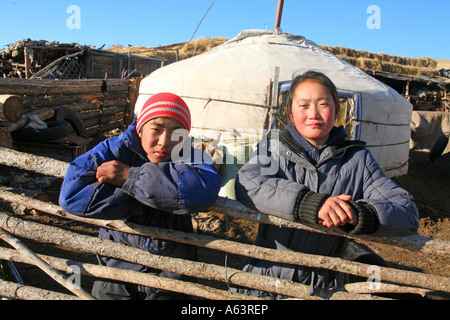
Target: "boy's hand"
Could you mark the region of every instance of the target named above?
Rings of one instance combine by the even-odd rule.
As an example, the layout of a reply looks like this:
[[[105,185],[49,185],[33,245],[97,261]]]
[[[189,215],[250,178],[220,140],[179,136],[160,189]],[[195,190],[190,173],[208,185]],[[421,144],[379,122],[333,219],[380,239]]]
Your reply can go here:
[[[318,215],[318,221],[325,226],[330,227],[335,227],[342,226],[348,223],[355,225],[357,224],[358,220],[357,216],[353,209],[351,205],[347,203],[351,199],[351,195],[338,195],[340,196],[332,197],[328,198],[319,210]]]
[[[114,185],[121,188],[128,178],[128,175],[130,168],[129,166],[117,160],[106,162],[101,165],[97,168],[96,176],[97,180],[101,183],[106,183]]]

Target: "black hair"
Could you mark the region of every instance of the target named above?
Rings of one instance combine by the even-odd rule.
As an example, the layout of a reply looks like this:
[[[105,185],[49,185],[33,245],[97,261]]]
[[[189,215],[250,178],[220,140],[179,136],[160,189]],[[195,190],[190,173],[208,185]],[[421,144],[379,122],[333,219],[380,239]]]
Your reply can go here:
[[[295,76],[291,84],[287,99],[287,103],[286,108],[288,118],[291,119],[290,115],[292,111],[292,104],[294,96],[294,93],[298,85],[308,80],[312,80],[317,82],[323,85],[328,88],[332,96],[333,100],[335,104],[335,111],[336,119],[339,115],[340,105],[340,100],[338,92],[336,87],[332,81],[324,74],[316,71],[311,70],[306,72],[301,75]]]

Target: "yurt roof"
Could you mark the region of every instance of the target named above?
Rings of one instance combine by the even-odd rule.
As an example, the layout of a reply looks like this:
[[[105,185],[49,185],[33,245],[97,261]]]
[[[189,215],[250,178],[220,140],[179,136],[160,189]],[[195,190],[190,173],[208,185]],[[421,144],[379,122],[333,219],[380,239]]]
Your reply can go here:
[[[340,92],[344,92],[354,97],[356,104],[351,116],[355,127],[352,138],[364,140],[372,150],[378,161],[388,170],[399,170],[404,172],[408,158],[412,105],[393,89],[339,58],[303,37],[286,33],[278,34],[263,30],[244,30],[238,36],[203,54],[171,64],[155,71],[141,81],[140,91],[135,110],[136,115],[148,97],[158,92],[169,91],[179,95],[185,99],[191,109],[194,126],[196,121],[203,128],[222,130],[241,128],[254,129],[263,128],[267,119],[270,93],[269,84],[275,77],[275,69],[279,70],[278,78],[281,83],[291,81],[294,75],[310,70],[324,72],[335,84]],[[389,158],[385,155],[386,151],[391,154]]]

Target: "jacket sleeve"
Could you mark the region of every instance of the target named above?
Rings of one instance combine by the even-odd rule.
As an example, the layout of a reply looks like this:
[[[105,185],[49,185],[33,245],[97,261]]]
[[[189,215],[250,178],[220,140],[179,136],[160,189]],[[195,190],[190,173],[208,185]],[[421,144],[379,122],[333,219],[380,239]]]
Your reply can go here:
[[[102,184],[97,181],[96,176],[97,169],[102,163],[117,159],[110,150],[106,140],[87,153],[80,156],[70,163],[60,190],[59,201],[62,208],[68,212],[77,215],[101,219],[122,219],[129,215],[134,210],[142,212],[142,206],[135,202],[133,203],[128,195],[119,188],[109,184]]]
[[[183,214],[205,209],[211,205],[217,198],[221,182],[219,174],[212,166],[203,161],[197,164],[191,163],[182,163],[178,164],[168,163],[146,163],[141,166],[131,168],[128,179],[122,188],[107,184],[100,184],[96,178],[96,170],[101,163],[116,159],[104,144],[100,144],[90,153],[83,155],[76,159],[70,164],[61,188],[59,203],[63,209],[74,214],[102,219],[124,219],[128,216],[142,214],[143,204],[172,213]]]
[[[176,214],[184,214],[206,210],[217,200],[221,185],[221,179],[215,168],[207,162],[203,161],[200,163],[174,163],[170,162],[164,163],[146,163],[139,167],[130,168],[129,178],[123,186],[122,191],[143,204],[157,209]]]
[[[388,236],[398,236],[412,234],[417,232],[419,225],[419,216],[418,209],[411,194],[402,188],[391,179],[387,177],[370,152],[367,152],[365,164],[364,177],[364,187],[362,199],[354,199],[357,205],[367,210],[371,210],[377,214],[379,222],[378,228],[373,235]]]
[[[267,146],[265,141],[258,145],[258,149],[252,157],[240,170],[236,178],[235,188],[237,200],[249,207],[257,210],[263,213],[274,215],[289,220],[301,220],[301,215],[299,215],[299,207],[302,202],[302,210],[314,210],[317,217],[317,208],[320,207],[328,196],[324,194],[312,192],[305,186],[297,182],[287,179],[279,170],[279,158],[276,145]]]

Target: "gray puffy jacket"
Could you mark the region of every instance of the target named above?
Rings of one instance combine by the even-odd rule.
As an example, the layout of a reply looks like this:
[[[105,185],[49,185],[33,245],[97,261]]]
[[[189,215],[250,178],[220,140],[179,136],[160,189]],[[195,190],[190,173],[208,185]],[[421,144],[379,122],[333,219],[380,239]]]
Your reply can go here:
[[[331,143],[320,150],[317,163],[311,160],[306,151],[287,129],[280,132],[278,137],[272,136],[259,142],[257,151],[238,173],[235,186],[237,199],[248,207],[289,220],[312,223],[317,222],[317,213],[324,201],[330,196],[345,194],[353,196],[351,203],[358,215],[358,224],[354,226],[346,225],[341,229],[352,234],[367,234],[387,236],[414,234],[418,228],[418,211],[411,195],[387,177],[363,142],[346,140],[346,132],[340,127],[333,130],[330,136]],[[255,244],[264,247],[337,257],[342,255],[346,248],[348,239],[338,236],[261,224]],[[347,276],[332,271],[283,264],[247,258],[244,262],[244,270],[309,284],[313,287],[321,287],[340,286],[346,282]],[[254,290],[247,290],[246,294],[261,295],[268,295]]]

